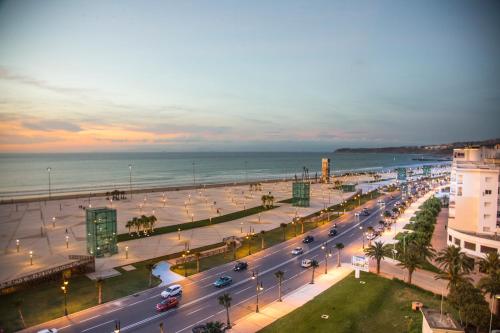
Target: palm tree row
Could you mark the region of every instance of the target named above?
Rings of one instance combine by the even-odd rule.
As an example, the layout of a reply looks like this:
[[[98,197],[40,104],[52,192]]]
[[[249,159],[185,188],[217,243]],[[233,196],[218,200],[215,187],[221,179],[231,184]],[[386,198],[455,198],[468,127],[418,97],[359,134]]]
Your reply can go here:
[[[275,198],[270,194],[268,195],[262,195],[261,200],[262,200],[262,204],[264,208],[271,208],[273,207]]]
[[[127,221],[126,225],[125,225],[128,230],[129,236],[132,232],[132,229],[135,229],[136,234],[139,236],[141,232],[145,235],[149,234],[153,232],[154,232],[154,227],[157,221],[157,218],[153,215],[150,216],[142,215],[139,218],[135,217],[132,219]]]

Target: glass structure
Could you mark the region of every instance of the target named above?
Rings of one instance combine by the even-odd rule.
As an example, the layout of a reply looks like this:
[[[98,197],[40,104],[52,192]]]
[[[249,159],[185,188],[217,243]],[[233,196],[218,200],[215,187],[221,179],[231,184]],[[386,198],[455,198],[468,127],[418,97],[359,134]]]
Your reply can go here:
[[[406,180],[407,178],[407,172],[406,168],[398,168],[397,171],[397,180]]]
[[[424,165],[423,168],[423,175],[426,176],[431,176],[431,166],[429,165]]]
[[[354,192],[356,191],[355,184],[342,184],[342,190],[344,193],[349,192]]]
[[[310,186],[309,182],[294,182],[292,186],[292,194],[293,192],[292,200],[292,204],[293,206],[302,207],[309,207],[310,203]]]
[[[90,208],[86,210],[86,221],[87,243],[87,252],[91,255],[98,257],[115,254],[118,252],[117,241],[117,217],[115,209],[105,208]]]

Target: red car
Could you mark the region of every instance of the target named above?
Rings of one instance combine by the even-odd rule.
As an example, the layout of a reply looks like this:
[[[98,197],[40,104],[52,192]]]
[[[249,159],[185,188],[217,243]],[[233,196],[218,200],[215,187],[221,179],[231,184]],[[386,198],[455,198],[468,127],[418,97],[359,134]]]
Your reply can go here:
[[[172,297],[164,300],[156,305],[156,308],[158,312],[162,312],[167,310],[178,306],[179,302],[177,298],[176,297]]]

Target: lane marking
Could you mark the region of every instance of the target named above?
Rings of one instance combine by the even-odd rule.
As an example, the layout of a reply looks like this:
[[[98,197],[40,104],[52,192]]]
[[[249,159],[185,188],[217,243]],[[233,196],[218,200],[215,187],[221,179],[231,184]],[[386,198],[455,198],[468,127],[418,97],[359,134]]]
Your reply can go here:
[[[87,318],[79,321],[79,323],[82,323],[96,318],[100,316],[101,316],[101,314],[97,314],[99,315],[96,315],[92,317]]]
[[[251,286],[249,287],[248,287],[239,291],[235,293],[234,294],[236,295],[245,291],[253,287]]]
[[[114,320],[110,320],[110,321],[105,322],[91,327],[83,330],[80,332],[84,332],[89,331],[93,329],[104,325],[109,323],[114,322]]]
[[[188,316],[204,309],[206,308],[204,307],[202,307],[198,309],[193,311],[186,314]]]

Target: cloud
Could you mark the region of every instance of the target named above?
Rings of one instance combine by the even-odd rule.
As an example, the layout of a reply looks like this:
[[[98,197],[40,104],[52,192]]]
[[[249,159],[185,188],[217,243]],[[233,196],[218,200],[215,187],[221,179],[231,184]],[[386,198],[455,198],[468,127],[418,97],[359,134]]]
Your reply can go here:
[[[95,93],[95,91],[88,89],[77,88],[63,87],[53,85],[43,80],[36,79],[32,77],[23,75],[15,74],[10,71],[4,67],[0,66],[0,79],[11,81],[32,86],[61,94],[65,94],[76,95],[80,96],[85,93]]]
[[[22,122],[23,127],[34,130],[43,131],[52,131],[61,130],[71,132],[78,132],[82,130],[80,126],[70,122],[58,120],[43,120],[41,121],[36,121]]]

